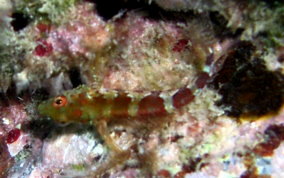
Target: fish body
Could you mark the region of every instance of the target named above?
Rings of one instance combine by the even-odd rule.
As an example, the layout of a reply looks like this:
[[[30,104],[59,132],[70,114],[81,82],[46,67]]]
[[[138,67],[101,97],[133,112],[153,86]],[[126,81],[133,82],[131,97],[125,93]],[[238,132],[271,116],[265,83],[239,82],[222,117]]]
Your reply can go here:
[[[169,92],[129,92],[114,90],[96,90],[86,86],[80,86],[80,87],[70,91],[68,91],[59,96],[48,100],[40,104],[38,108],[41,115],[48,116],[59,122],[94,122],[94,123],[103,119],[135,118],[141,119],[151,117],[164,116],[171,113],[176,109],[178,109],[190,103],[194,99],[193,90],[187,87],[181,88],[177,90]]]

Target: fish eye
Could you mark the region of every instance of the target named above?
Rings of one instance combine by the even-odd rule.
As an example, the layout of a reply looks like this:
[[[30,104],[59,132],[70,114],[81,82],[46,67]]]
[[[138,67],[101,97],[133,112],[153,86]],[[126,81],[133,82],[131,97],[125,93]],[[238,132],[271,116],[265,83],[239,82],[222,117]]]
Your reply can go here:
[[[55,98],[53,102],[53,106],[59,108],[57,107],[62,107],[66,105],[67,103],[67,98],[64,96],[59,96]]]

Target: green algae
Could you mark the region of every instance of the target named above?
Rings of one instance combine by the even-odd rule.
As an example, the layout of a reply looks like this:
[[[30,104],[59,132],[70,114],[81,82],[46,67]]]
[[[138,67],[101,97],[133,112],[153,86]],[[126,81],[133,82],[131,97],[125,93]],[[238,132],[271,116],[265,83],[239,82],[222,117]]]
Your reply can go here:
[[[78,0],[16,0],[14,4],[14,11],[17,12],[22,13],[26,16],[33,20],[38,21],[48,21],[53,23],[51,24],[62,24],[62,23],[66,18],[64,16],[68,11],[72,9]]]

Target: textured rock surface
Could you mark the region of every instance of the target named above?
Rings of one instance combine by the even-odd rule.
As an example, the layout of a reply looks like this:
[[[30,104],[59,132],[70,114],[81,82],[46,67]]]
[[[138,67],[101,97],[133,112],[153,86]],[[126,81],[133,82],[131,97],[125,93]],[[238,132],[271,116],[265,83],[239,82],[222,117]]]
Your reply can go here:
[[[111,1],[55,0],[36,0],[18,1],[0,0],[0,171],[2,177],[86,177],[110,159],[111,155],[107,144],[97,133],[97,128],[86,124],[77,124],[61,125],[37,113],[37,105],[48,98],[83,84],[99,89],[112,89],[130,91],[163,91],[174,90],[186,85],[197,86],[194,102],[166,117],[167,123],[163,125],[159,118],[147,123],[135,120],[128,124],[119,121],[109,126],[111,137],[125,150],[130,150],[130,158],[125,162],[117,165],[104,173],[105,177],[254,177],[262,176],[283,177],[283,150],[284,130],[283,93],[284,84],[283,69],[284,54],[283,13],[284,5],[279,0],[272,3],[266,1],[178,0],[156,0],[152,2],[118,1],[114,9],[109,7]]]

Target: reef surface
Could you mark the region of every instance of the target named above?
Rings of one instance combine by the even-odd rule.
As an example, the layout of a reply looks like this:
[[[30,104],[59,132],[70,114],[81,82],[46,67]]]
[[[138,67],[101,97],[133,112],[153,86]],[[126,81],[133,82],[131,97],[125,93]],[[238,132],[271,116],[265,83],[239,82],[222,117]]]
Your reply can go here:
[[[114,90],[132,92],[174,91],[187,85],[195,89],[194,100],[184,107],[164,117],[143,121],[134,118],[126,124],[119,119],[108,126],[111,138],[123,149],[130,152],[129,158],[123,162],[119,161],[98,177],[172,177],[177,178],[188,177],[283,177],[284,161],[283,157],[284,123],[283,97],[284,87],[284,4],[280,1],[251,0],[245,1],[202,0],[198,1],[186,0],[123,1],[101,0],[0,0],[0,173],[1,177],[24,177],[29,178],[46,177],[88,177],[111,158],[111,150],[100,134],[96,126],[84,123],[62,124],[38,113],[38,105],[46,100],[83,85],[99,90]]]

